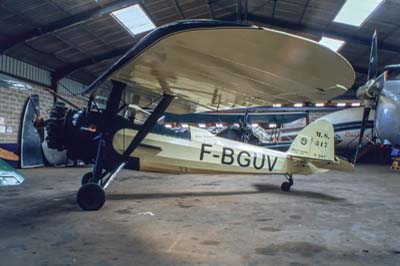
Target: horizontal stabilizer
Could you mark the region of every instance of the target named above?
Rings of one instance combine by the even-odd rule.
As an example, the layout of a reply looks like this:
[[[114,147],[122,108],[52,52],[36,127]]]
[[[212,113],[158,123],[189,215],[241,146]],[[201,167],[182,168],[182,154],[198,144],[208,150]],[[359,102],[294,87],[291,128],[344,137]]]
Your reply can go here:
[[[335,161],[331,162],[332,161],[319,161],[321,160],[310,161],[309,163],[319,168],[332,170],[345,171],[349,172],[354,171],[354,165],[349,162],[348,162],[337,157],[336,156]]]

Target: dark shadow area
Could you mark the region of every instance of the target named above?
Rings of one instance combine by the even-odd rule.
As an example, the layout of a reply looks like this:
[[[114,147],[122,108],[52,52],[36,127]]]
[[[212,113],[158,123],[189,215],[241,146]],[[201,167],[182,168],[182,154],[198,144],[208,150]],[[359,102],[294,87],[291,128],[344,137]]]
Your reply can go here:
[[[326,200],[326,201],[341,202],[346,200],[346,199],[329,195],[316,192],[306,191],[298,191],[282,192],[279,186],[274,185],[258,184],[254,184],[252,185],[257,189],[253,191],[217,191],[187,192],[151,193],[120,194],[108,194],[107,197],[108,200],[124,200],[157,199],[170,198],[193,197],[214,197],[223,196],[242,195],[261,194],[265,193],[272,194],[281,194],[287,196]]]
[[[342,202],[346,201],[346,199],[341,197],[336,197],[331,195],[325,194],[318,192],[308,191],[304,191],[292,190],[288,192],[283,192],[280,188],[280,186],[273,185],[267,184],[253,184],[254,187],[259,191],[261,191],[265,193],[276,194],[283,194],[288,196],[297,197],[301,197],[313,199],[317,199],[335,202]]]
[[[73,211],[79,211],[79,208],[76,204],[74,193],[65,193],[61,195],[54,195],[55,197],[37,200],[37,199],[29,201],[29,198],[20,198],[13,200],[11,205],[16,206],[13,208],[7,207],[7,212],[2,214],[0,217],[0,226],[3,228],[7,228],[7,230],[1,230],[0,236],[3,236],[13,234],[13,229],[20,229],[24,227],[29,227],[43,224],[43,219],[51,219],[55,216],[69,213]]]
[[[27,265],[73,265],[71,257],[80,262],[77,265],[181,265],[186,264],[175,257],[151,248],[145,238],[136,235],[135,230],[121,226],[116,227],[112,222],[106,220],[107,224],[99,228],[106,228],[110,234],[106,234],[107,240],[113,243],[114,250],[110,253],[104,253],[104,247],[105,235],[98,233],[98,226],[83,232],[75,231],[65,234],[64,230],[70,230],[67,216],[74,212],[82,212],[82,216],[76,219],[82,219],[81,225],[85,225],[85,219],[93,219],[84,212],[80,211],[75,200],[75,193],[69,192],[40,199],[20,198],[7,207],[7,211],[2,212],[0,218],[0,252],[3,256],[0,265],[23,265],[14,263],[16,256],[28,261]],[[61,222],[59,234],[54,234],[54,226],[56,222]],[[47,234],[47,228],[51,228],[52,236],[41,236],[36,233]],[[14,243],[16,237],[21,239],[20,244],[16,245],[8,242]],[[31,259],[33,254],[35,258]]]

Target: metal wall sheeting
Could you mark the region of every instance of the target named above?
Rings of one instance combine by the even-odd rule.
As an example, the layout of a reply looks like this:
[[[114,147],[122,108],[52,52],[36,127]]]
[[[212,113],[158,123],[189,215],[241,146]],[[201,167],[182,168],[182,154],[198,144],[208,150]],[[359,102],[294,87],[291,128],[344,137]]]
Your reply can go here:
[[[0,72],[24,79],[47,87],[51,87],[51,72],[42,68],[35,66],[13,58],[5,55],[0,55]],[[69,95],[74,94],[78,94],[86,88],[87,86],[81,83],[67,78],[64,78],[59,81],[58,88],[58,92]]]
[[[50,86],[51,82],[50,72],[46,70],[21,61],[5,55],[0,55],[0,71],[9,74],[29,80],[43,85]]]

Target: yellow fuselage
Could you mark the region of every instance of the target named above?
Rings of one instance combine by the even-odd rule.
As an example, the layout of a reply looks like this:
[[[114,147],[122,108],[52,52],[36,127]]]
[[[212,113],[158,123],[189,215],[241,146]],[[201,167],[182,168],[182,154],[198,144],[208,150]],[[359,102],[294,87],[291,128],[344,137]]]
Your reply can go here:
[[[176,173],[234,173],[257,174],[283,174],[290,173],[309,174],[310,170],[308,165],[301,161],[292,159],[285,153],[214,136],[206,130],[190,127],[189,129],[191,134],[190,139],[181,138],[159,134],[149,133],[138,148],[130,155],[133,157],[138,157],[140,161],[140,171]],[[113,141],[113,147],[118,153],[122,154],[136,134],[138,130],[128,129],[121,129],[115,135]]]

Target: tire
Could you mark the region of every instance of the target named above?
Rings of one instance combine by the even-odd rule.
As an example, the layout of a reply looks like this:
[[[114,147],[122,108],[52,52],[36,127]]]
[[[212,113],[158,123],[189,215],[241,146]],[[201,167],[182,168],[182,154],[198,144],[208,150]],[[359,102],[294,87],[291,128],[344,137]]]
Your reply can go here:
[[[290,191],[291,186],[289,182],[286,181],[282,183],[281,186],[281,190],[286,192]]]
[[[91,172],[87,172],[89,173],[84,174],[81,180],[81,184],[82,186],[88,183],[89,183],[89,182],[92,178],[93,177],[93,173]]]
[[[87,211],[95,211],[100,209],[104,204],[106,199],[105,192],[102,187],[95,183],[87,183],[80,188],[77,194],[77,202],[81,209]]]

